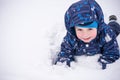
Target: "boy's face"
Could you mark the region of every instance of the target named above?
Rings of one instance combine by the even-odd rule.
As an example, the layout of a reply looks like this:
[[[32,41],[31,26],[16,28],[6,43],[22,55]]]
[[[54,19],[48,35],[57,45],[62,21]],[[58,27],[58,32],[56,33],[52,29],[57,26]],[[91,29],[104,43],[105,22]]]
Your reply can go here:
[[[85,28],[79,27],[75,27],[75,30],[77,38],[81,40],[86,43],[88,43],[92,40],[96,38],[97,34],[97,28]]]

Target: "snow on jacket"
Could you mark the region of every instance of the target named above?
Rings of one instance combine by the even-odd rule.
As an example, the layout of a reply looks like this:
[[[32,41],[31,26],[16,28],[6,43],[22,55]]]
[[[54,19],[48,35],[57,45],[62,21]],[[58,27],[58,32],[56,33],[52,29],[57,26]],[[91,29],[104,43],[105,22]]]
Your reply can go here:
[[[78,56],[85,55],[92,56],[96,54],[101,54],[100,58],[98,60],[99,62],[107,64],[115,62],[119,57],[119,53],[118,44],[116,40],[116,36],[114,32],[112,31],[108,25],[104,23],[104,18],[103,13],[101,8],[97,2],[93,0],[81,0],[71,5],[67,11],[66,10],[65,17],[65,24],[67,32],[61,45],[61,50],[58,55],[58,57],[55,63],[56,64],[58,62],[65,62],[66,60],[66,63],[69,67],[71,61],[75,61],[75,58],[73,57]],[[77,38],[75,34],[75,32],[74,27],[79,24],[81,24],[87,22],[91,22],[93,21],[97,21],[98,25],[97,32],[97,37],[94,39],[89,43],[85,43]]]

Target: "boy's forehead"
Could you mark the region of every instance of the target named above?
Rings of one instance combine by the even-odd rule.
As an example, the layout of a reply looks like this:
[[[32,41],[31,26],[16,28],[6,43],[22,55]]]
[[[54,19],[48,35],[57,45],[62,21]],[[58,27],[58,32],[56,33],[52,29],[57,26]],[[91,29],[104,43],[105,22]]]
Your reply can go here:
[[[75,29],[96,29],[98,28],[93,28],[83,27],[75,26]]]

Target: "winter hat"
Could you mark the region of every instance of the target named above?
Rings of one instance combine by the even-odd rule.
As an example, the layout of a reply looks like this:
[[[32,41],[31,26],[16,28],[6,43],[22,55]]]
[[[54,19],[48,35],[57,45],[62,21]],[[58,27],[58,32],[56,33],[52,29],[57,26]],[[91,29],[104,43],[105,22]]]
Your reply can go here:
[[[84,24],[80,24],[74,27],[78,27],[79,29],[79,27],[86,28],[97,28],[98,27],[98,23],[96,21],[90,22]]]
[[[104,23],[104,18],[102,10],[98,3],[94,0],[82,0],[80,1],[79,1],[71,5],[67,11],[66,10],[65,17],[65,24],[67,31],[70,31],[71,33],[71,28],[77,26],[81,25],[82,24],[86,25],[86,23],[88,23],[93,22],[92,26],[94,23],[94,25],[98,25]],[[89,27],[87,26],[82,26],[85,27]],[[89,26],[91,26],[90,24]]]

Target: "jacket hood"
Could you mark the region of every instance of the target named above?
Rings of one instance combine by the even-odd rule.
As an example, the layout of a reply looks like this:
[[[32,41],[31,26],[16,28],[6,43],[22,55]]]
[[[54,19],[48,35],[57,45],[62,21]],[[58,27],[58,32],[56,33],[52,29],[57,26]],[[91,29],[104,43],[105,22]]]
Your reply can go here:
[[[100,24],[104,23],[104,16],[101,8],[98,3],[94,0],[83,0],[79,1],[75,3],[72,4],[68,9],[65,14],[65,18],[64,16],[65,20],[65,25],[68,32],[72,33],[71,30],[73,28],[77,25],[86,23],[95,21],[99,24],[97,25],[100,26]]]

